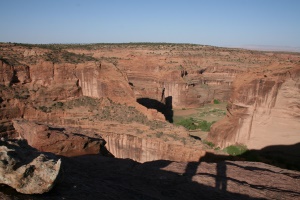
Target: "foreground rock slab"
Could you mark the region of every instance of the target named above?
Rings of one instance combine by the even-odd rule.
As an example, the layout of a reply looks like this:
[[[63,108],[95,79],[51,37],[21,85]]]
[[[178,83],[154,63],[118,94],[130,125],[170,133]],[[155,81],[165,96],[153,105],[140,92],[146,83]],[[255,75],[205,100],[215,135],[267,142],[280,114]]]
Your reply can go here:
[[[41,194],[47,192],[53,188],[56,179],[60,171],[61,161],[60,159],[56,159],[53,155],[46,155],[39,152],[29,146],[25,140],[5,140],[2,138],[0,142],[0,184],[4,184],[10,186],[18,191],[18,192],[26,194]]]
[[[4,192],[4,188],[0,189],[0,200],[2,196],[8,199],[37,200],[49,200],[66,199],[79,200],[83,199],[87,200],[104,199],[114,200],[115,199],[137,200],[141,199],[152,200],[171,200],[178,199],[196,200],[200,199],[217,200],[225,200],[239,199],[248,200],[277,199],[292,200],[300,198],[300,172],[287,170],[282,169],[261,163],[246,162],[240,161],[224,161],[216,163],[198,162],[183,162],[163,161],[163,160],[147,162],[142,164],[129,159],[118,159],[95,155],[86,155],[77,157],[63,157],[64,177],[50,192],[39,195],[26,195],[9,192]]]

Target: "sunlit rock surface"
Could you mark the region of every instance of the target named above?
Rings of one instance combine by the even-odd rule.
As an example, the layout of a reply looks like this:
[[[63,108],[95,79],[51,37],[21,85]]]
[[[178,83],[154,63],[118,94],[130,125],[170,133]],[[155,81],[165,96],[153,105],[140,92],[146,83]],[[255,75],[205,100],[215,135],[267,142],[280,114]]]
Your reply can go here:
[[[208,137],[209,140],[221,147],[225,147],[237,143],[244,144],[250,149],[261,149],[268,146],[275,145],[291,145],[300,142],[300,119],[300,65],[284,66],[277,64],[265,68],[263,71],[257,69],[247,73],[239,75],[234,83],[233,93],[229,101],[228,107],[227,117],[213,125]]]
[[[52,155],[40,153],[28,145],[25,140],[5,140],[2,138],[0,142],[0,184],[8,185],[13,188],[17,191],[21,193],[28,194],[41,194],[50,191],[53,187],[60,171],[61,164],[61,160],[59,160]]]

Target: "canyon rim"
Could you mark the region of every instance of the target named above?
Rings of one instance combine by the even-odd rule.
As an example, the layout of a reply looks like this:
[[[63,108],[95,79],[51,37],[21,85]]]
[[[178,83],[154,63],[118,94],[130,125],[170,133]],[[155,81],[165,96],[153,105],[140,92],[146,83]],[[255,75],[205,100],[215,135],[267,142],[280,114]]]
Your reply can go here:
[[[59,44],[39,45],[8,43],[0,43],[0,136],[6,140],[25,139],[31,147],[42,152],[50,152],[59,156],[66,175],[74,174],[74,179],[68,177],[57,183],[53,190],[43,196],[26,197],[3,186],[0,190],[0,197],[6,198],[51,199],[66,197],[80,199],[80,194],[71,188],[78,187],[82,193],[89,194],[93,185],[102,179],[96,175],[97,167],[108,188],[96,192],[88,199],[93,199],[120,190],[113,198],[131,198],[133,194],[150,199],[193,198],[208,191],[212,200],[222,192],[217,185],[223,185],[225,198],[241,199],[262,198],[294,199],[300,196],[299,172],[291,170],[299,170],[300,116],[300,53],[255,51],[249,50],[188,44],[150,43],[107,44]],[[223,118],[212,125],[207,137],[192,137],[190,130],[175,124],[176,110],[191,110],[220,103],[226,104],[226,110]],[[272,159],[267,163],[287,168],[283,169],[258,162],[248,162],[245,157],[233,157],[222,151],[225,147],[243,145],[250,151],[265,151],[273,153],[278,151],[291,162],[287,164]],[[86,188],[78,182],[82,174],[87,184]],[[279,182],[272,186],[265,182],[274,178]],[[258,169],[262,174],[262,178],[255,182],[253,177],[258,176]],[[122,177],[132,184],[132,189],[122,182]],[[166,190],[150,187],[153,183],[160,187],[167,186]],[[96,171],[92,173],[82,172],[84,168]],[[184,197],[190,186],[192,193]],[[174,189],[178,189],[176,197],[172,196]],[[120,180],[119,185],[112,182]],[[113,175],[114,171],[121,176]],[[179,186],[182,182],[182,193]],[[149,182],[142,182],[142,178]]]

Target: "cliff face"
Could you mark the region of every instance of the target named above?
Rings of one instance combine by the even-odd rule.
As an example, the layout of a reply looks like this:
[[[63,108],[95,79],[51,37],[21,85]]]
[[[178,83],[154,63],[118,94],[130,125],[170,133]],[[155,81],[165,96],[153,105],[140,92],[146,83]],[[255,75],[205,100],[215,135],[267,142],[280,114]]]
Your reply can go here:
[[[118,158],[129,158],[139,162],[144,162],[156,160],[169,160],[185,162],[195,162],[205,155],[205,151],[201,149],[197,148],[186,147],[181,144],[168,143],[162,140],[153,138],[145,137],[139,137],[131,135],[121,134],[102,134],[103,137],[107,143],[107,148],[112,154]]]
[[[245,72],[249,68],[268,65],[271,58],[275,60],[282,59],[277,56],[243,50],[234,50],[202,46],[177,45],[179,46],[167,45],[146,46],[148,45],[132,46],[129,45],[126,49],[116,45],[115,47],[103,48],[94,48],[90,50],[78,49],[68,49],[68,51],[79,54],[89,54],[96,58],[100,58],[106,60],[115,65],[124,73],[125,73],[137,99],[142,98],[146,98],[162,102],[168,97],[172,100],[172,104],[173,108],[177,108],[198,107],[217,99],[221,101],[227,101],[231,95],[232,87],[232,82],[236,75]]]
[[[95,64],[91,66],[83,66],[77,69],[76,74],[79,79],[79,86],[81,87],[83,95],[98,98],[105,97],[110,97],[113,101],[122,103],[126,103],[135,102],[135,97],[132,89],[131,89],[126,75],[121,72],[118,68],[110,64],[106,64],[100,63],[95,66]]]
[[[287,145],[293,144],[299,141],[300,119],[300,65],[292,65],[284,67],[281,65],[275,64],[261,71],[256,70],[238,76],[234,83],[233,93],[229,101],[228,108],[227,117],[213,126],[209,134],[208,139],[221,147],[225,147],[237,143],[245,144],[250,149],[260,149],[267,146],[280,144]]]
[[[215,99],[222,101],[227,101],[230,96],[232,88],[231,84],[236,75],[244,71],[244,69],[240,69],[233,67],[214,67],[209,65],[207,66],[201,67],[197,70],[191,68],[185,69],[181,66],[176,70],[166,70],[162,68],[149,67],[146,69],[134,67],[126,71],[129,81],[133,85],[133,89],[137,98],[148,98],[160,101],[164,101],[164,98],[168,97],[172,99],[172,105],[174,108],[197,107],[202,106],[206,103],[209,103]],[[145,65],[147,65],[147,58],[145,58]]]

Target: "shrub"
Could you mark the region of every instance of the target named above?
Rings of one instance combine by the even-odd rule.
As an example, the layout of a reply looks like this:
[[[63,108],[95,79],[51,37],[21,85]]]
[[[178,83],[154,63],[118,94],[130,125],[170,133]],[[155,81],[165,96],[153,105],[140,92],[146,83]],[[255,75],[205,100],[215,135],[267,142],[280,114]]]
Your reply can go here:
[[[45,113],[51,112],[51,109],[45,106],[39,106],[39,108],[37,108],[43,112],[47,112]]]
[[[64,106],[63,102],[54,102],[56,103],[52,104],[52,106],[58,108],[62,108]]]
[[[210,131],[210,128],[213,123],[215,123],[215,121],[211,122],[208,122],[204,120],[200,122],[198,127],[203,131],[207,132]]]
[[[214,99],[214,104],[220,104],[220,101],[218,99]]]

